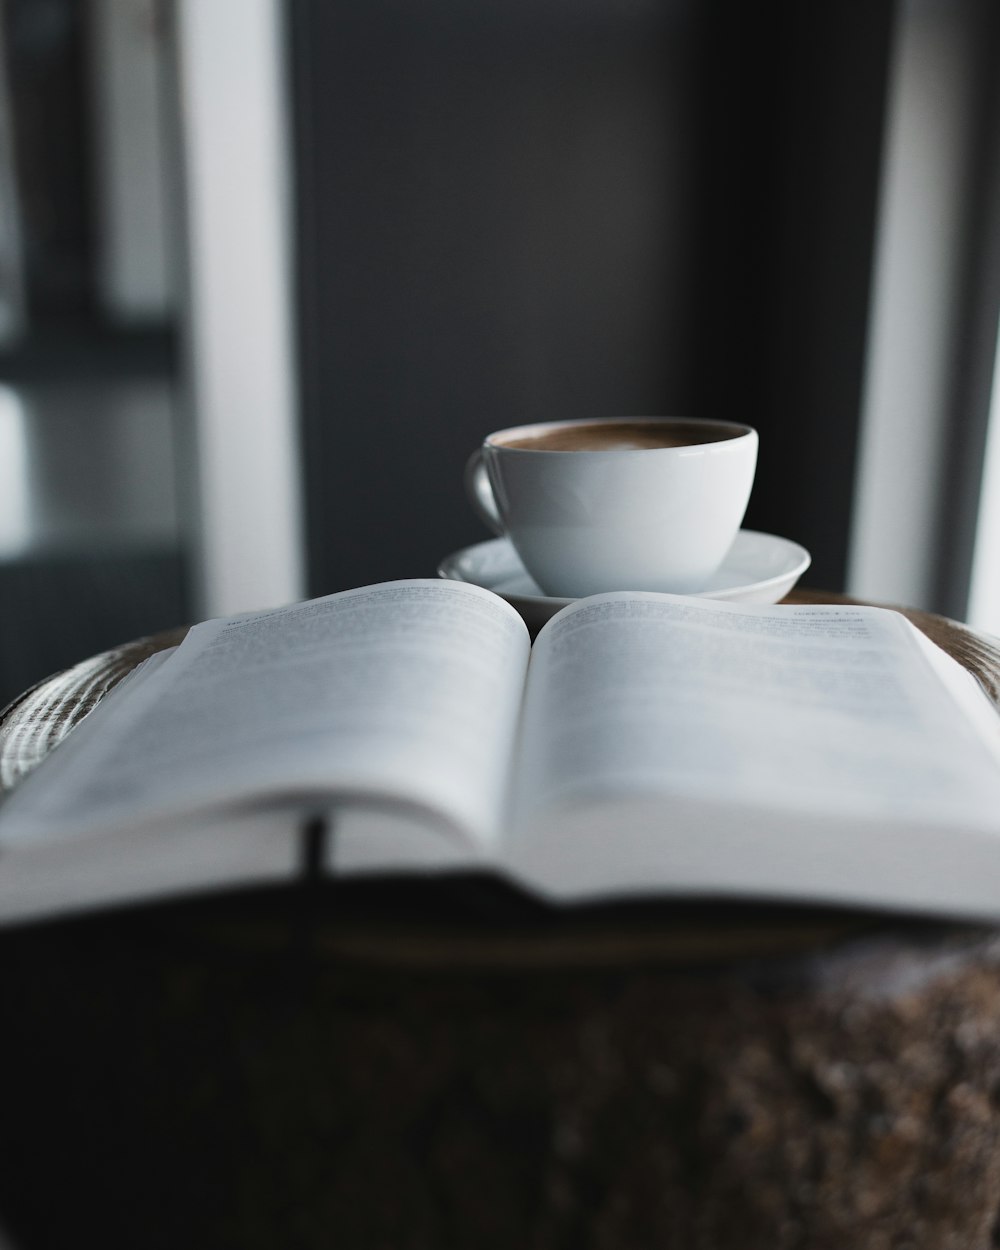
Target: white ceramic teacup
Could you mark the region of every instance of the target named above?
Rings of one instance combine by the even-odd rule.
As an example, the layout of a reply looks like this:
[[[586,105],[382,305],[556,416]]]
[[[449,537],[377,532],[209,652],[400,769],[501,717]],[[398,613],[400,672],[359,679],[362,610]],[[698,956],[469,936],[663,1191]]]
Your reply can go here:
[[[509,537],[527,569],[545,594],[573,598],[613,590],[648,590],[686,593],[699,591],[720,566],[741,525],[755,475],[758,438],[752,427],[730,422],[664,417],[621,417],[524,425],[489,434],[466,466],[466,490],[475,509],[493,531]]]

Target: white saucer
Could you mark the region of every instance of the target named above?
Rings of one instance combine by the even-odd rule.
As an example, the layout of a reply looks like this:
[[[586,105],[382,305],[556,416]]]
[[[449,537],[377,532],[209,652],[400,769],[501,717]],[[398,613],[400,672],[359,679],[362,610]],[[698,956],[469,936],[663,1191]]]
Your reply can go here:
[[[788,593],[811,562],[810,554],[800,545],[776,536],[750,530],[741,530],[720,569],[697,597],[747,603],[774,604]],[[528,574],[508,538],[499,538],[469,546],[444,558],[438,568],[439,577],[474,584],[493,591],[515,607],[531,629],[537,629],[559,610],[571,603],[573,599],[545,596]]]

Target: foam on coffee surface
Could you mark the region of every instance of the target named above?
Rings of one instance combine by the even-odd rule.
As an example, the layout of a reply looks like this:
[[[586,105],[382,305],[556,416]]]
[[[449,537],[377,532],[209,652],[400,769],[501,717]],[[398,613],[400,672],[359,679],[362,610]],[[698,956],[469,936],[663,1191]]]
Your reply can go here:
[[[736,427],[690,422],[663,423],[637,421],[568,425],[541,430],[536,434],[494,440],[500,447],[542,451],[638,450],[689,446],[730,439],[743,432]]]

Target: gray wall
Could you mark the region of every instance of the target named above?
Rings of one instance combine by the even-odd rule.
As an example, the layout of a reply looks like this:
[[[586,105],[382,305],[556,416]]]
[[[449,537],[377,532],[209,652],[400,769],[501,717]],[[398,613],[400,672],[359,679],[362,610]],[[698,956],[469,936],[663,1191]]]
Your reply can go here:
[[[432,574],[439,556],[485,535],[466,507],[460,484],[464,458],[485,432],[502,425],[549,418],[630,413],[733,415],[759,426],[762,462],[747,524],[792,536],[814,550],[814,584],[842,585],[853,473],[892,4],[883,1],[825,6],[685,0],[428,0],[417,6],[398,0],[294,0],[290,8],[298,209],[301,363],[312,594],[388,577]]]

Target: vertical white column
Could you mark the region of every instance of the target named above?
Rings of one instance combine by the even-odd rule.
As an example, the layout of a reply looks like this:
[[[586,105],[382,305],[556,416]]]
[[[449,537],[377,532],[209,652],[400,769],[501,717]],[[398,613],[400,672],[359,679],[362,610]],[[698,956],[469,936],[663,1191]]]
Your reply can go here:
[[[981,483],[975,542],[973,554],[967,621],[973,627],[1000,636],[1000,337],[994,367],[988,431]]]
[[[926,607],[933,592],[932,583],[942,539],[941,500],[955,321],[961,284],[961,232],[971,141],[970,67],[976,51],[970,0],[905,0],[900,6],[889,92],[872,308],[849,561],[848,590],[858,596]]]
[[[194,534],[200,589],[199,615],[220,615],[275,605],[302,597],[304,585],[300,469],[294,358],[289,167],[290,137],[280,0],[178,0],[175,8],[180,106],[180,142],[185,188],[187,271],[186,330],[188,337],[197,523]]]
[[[98,281],[105,309],[115,319],[126,322],[162,320],[172,313],[176,258],[171,251],[177,232],[170,219],[176,208],[165,148],[166,129],[163,116],[165,35],[156,0],[91,0],[87,12],[96,141],[94,147],[99,262]]]

